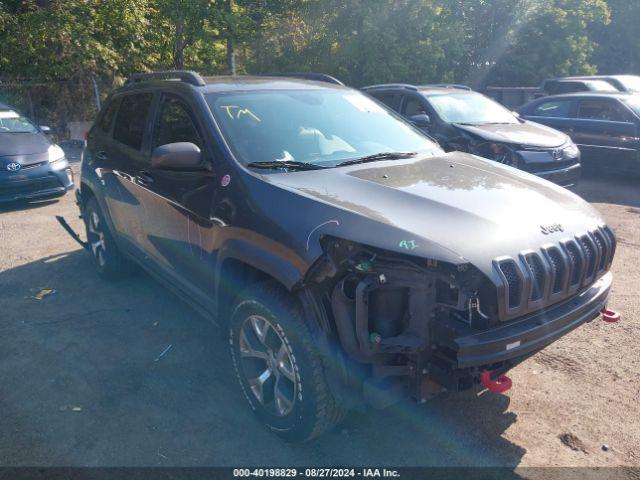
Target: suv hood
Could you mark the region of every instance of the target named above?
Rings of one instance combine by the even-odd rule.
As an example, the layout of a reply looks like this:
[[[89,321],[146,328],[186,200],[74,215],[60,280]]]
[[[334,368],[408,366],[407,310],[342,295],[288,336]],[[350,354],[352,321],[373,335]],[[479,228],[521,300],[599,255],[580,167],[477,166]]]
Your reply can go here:
[[[459,124],[452,124],[458,129],[479,137],[488,141],[548,148],[558,147],[566,143],[569,139],[566,135],[554,129],[533,122],[525,121],[524,123],[504,124],[467,125]]]
[[[464,153],[453,152],[440,156],[381,162],[322,170],[269,174],[263,176],[263,180],[280,189],[306,197],[308,203],[285,197],[277,200],[288,207],[288,221],[295,221],[304,232],[302,243],[306,240],[306,250],[317,244],[321,234],[328,234],[392,251],[454,263],[470,262],[491,277],[493,259],[506,255],[515,257],[525,249],[539,249],[543,244],[554,243],[604,223],[598,213],[587,203],[571,192],[527,173]],[[560,224],[562,231],[544,235],[542,227]],[[286,222],[281,216],[274,223]]]

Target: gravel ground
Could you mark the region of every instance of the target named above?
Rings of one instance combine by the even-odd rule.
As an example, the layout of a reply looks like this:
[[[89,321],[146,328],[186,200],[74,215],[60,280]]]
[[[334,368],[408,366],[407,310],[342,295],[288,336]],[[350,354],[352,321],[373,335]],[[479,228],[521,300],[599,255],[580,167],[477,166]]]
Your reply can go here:
[[[57,201],[0,209],[0,360],[2,433],[0,437],[0,465],[119,466],[357,465],[436,466],[511,466],[640,466],[640,357],[638,353],[638,328],[640,324],[637,289],[640,276],[640,182],[621,179],[585,179],[577,192],[598,208],[619,236],[619,248],[613,267],[615,282],[610,305],[624,313],[621,323],[610,325],[598,320],[581,327],[512,371],[513,387],[506,395],[487,393],[476,396],[444,396],[422,406],[406,402],[390,409],[352,415],[343,427],[306,446],[286,444],[259,426],[249,411],[231,373],[226,343],[213,326],[143,273],[116,285],[103,282],[95,275],[89,257],[58,225],[53,215],[64,215],[75,229],[82,230],[72,194]],[[32,298],[42,287],[56,290],[42,301]],[[170,344],[169,352],[155,361]]]

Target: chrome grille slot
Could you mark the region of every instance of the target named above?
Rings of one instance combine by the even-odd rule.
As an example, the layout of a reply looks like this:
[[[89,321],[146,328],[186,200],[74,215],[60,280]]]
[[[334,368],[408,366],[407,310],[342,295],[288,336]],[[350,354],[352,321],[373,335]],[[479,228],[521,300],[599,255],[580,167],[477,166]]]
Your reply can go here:
[[[567,241],[564,245],[566,252],[569,257],[571,274],[570,281],[570,286],[578,286],[582,277],[584,261],[583,260],[583,256],[580,250],[577,245],[574,241]]]
[[[546,271],[542,263],[540,256],[534,253],[529,253],[524,258],[529,270],[531,277],[531,287],[529,297],[530,301],[535,302],[542,299],[545,291],[547,276]]]
[[[592,237],[600,254],[597,270],[599,272],[604,270],[606,266],[609,253],[609,245],[604,236],[600,230],[596,230],[592,232]]]
[[[502,261],[499,266],[501,271],[506,279],[508,292],[508,305],[510,309],[518,307],[521,303],[522,287],[522,282],[514,261]]]
[[[598,257],[595,246],[588,235],[584,235],[579,238],[580,245],[582,249],[585,256],[585,262],[584,283],[589,282],[593,277],[596,271],[596,265]]]
[[[607,271],[610,267],[614,257],[616,249],[617,244],[615,236],[611,230],[608,226],[604,226],[602,230],[604,231],[605,237],[609,240],[610,244],[610,248],[606,266]]]
[[[564,259],[560,251],[557,247],[550,247],[545,250],[552,269],[553,279],[553,283],[551,289],[551,294],[556,294],[561,292],[565,286],[565,280],[567,269]]]

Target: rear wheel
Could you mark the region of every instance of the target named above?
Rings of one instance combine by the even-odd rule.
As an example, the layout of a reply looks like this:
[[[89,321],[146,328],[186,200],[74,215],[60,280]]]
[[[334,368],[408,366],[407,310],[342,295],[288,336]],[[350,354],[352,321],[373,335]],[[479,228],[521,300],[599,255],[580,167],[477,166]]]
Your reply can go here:
[[[289,441],[304,441],[312,439],[338,423],[344,418],[345,411],[337,405],[329,390],[318,351],[310,330],[297,306],[288,293],[272,283],[264,283],[251,288],[241,295],[233,310],[230,328],[230,341],[231,353],[236,373],[244,394],[252,409],[261,421],[271,430]]]
[[[83,216],[85,223],[87,239],[93,259],[99,275],[104,278],[110,280],[116,280],[128,276],[132,270],[132,265],[130,261],[125,258],[119,250],[115,242],[96,199],[92,197],[86,203]]]

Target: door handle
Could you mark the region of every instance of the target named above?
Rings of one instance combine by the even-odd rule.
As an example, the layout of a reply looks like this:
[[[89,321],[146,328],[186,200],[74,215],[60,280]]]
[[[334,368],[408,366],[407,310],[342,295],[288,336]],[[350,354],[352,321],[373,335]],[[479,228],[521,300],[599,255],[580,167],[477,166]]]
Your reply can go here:
[[[100,151],[95,154],[95,157],[97,160],[104,161],[108,159],[108,157],[105,151]]]
[[[135,178],[137,183],[143,186],[149,186],[153,184],[154,180],[152,176],[147,172],[143,171],[142,171],[137,174]]]

